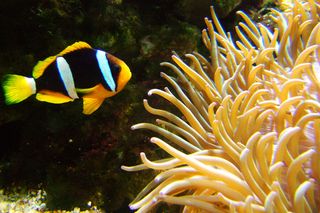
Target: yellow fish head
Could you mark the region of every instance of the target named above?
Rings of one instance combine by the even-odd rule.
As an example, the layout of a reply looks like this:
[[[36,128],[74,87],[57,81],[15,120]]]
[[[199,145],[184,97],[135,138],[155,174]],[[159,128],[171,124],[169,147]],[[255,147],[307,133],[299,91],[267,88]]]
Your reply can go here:
[[[120,71],[119,76],[117,82],[117,93],[121,91],[125,86],[131,78],[132,74],[129,68],[126,64],[125,62],[118,58],[108,53],[107,56],[108,60],[112,63],[116,64],[120,67]]]

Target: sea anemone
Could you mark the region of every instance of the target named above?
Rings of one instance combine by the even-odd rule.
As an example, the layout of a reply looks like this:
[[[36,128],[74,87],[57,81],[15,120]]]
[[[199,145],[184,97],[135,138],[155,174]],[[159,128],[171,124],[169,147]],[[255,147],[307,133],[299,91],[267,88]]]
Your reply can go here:
[[[165,110],[151,107],[145,99],[144,104],[147,111],[162,118],[156,120],[157,124],[143,123],[133,125],[132,129],[149,129],[161,135],[166,141],[152,136],[151,141],[173,157],[155,161],[150,161],[142,151],[140,155],[143,164],[134,166],[121,166],[125,171],[136,171],[146,169],[153,169],[160,172],[152,182],[146,186],[129,206],[139,212],[148,212],[161,202],[181,205],[184,212],[289,212],[319,212],[320,208],[320,58],[320,29],[319,18],[320,2],[316,0],[301,1],[295,0],[293,4],[286,4],[282,12],[273,9],[270,18],[275,24],[272,30],[262,24],[256,24],[243,12],[237,12],[243,19],[235,29],[238,40],[234,42],[230,33],[226,33],[221,26],[212,7],[211,11],[212,21],[205,17],[206,29],[202,31],[203,42],[209,53],[210,60],[196,52],[184,55],[190,62],[186,62],[175,53],[172,58],[176,65],[167,62],[160,64],[173,70],[177,77],[161,73],[162,77],[167,80],[174,90],[151,89],[147,95],[156,95],[165,99],[181,112],[181,116]]]

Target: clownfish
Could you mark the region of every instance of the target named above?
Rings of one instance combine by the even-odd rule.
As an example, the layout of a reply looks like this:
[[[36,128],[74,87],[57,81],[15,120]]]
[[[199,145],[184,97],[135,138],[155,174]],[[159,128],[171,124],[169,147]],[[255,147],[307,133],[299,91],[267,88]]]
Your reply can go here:
[[[5,99],[5,103],[9,105],[18,103],[26,99],[34,93],[37,100],[56,104],[69,102],[79,98],[83,98],[83,113],[88,115],[97,110],[106,98],[113,96],[122,90],[132,76],[129,67],[123,61],[112,55],[102,50],[94,49],[87,43],[80,41],[67,47],[61,52],[55,56],[51,56],[42,61],[40,61],[33,67],[32,77],[28,77],[12,74],[8,74],[4,76],[2,85]]]

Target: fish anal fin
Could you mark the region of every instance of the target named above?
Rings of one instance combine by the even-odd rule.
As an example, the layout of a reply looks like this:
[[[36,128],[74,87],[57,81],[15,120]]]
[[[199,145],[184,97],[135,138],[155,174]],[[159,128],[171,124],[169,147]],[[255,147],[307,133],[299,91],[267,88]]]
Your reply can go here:
[[[98,98],[94,96],[88,95],[87,95],[83,97],[83,114],[89,115],[96,111],[101,105],[103,103],[104,99],[102,98]]]
[[[44,72],[47,67],[53,62],[56,60],[56,56],[51,56],[45,59],[46,60],[40,61],[38,62],[33,69],[33,70],[32,74],[35,79],[39,78]]]
[[[81,49],[90,48],[90,49],[92,48],[88,43],[82,41],[76,42],[75,43],[67,47],[57,55],[62,56],[68,53]]]
[[[73,99],[67,96],[60,93],[47,90],[41,90],[36,94],[36,98],[37,100],[46,102],[56,104],[60,104],[68,102],[73,101]]]

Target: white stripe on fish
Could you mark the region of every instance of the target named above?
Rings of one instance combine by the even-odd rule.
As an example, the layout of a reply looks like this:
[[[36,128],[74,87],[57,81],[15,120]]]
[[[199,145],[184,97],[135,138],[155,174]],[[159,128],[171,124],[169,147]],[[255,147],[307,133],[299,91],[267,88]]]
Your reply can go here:
[[[115,84],[111,71],[108,60],[107,60],[106,56],[106,52],[99,50],[97,50],[96,56],[100,70],[104,78],[104,79],[108,85],[110,87],[111,91],[115,92]]]
[[[79,98],[77,94],[76,90],[72,73],[69,65],[67,61],[62,57],[57,57],[56,64],[57,62],[57,67],[61,78],[64,84],[66,90],[69,96],[73,99]]]

